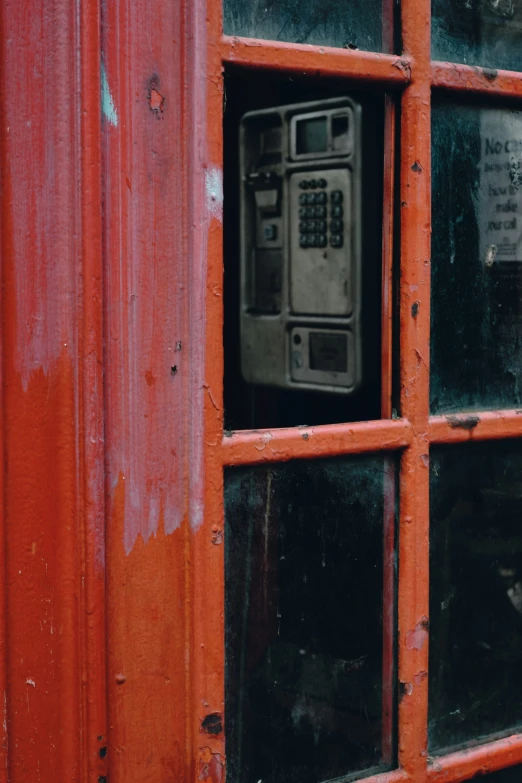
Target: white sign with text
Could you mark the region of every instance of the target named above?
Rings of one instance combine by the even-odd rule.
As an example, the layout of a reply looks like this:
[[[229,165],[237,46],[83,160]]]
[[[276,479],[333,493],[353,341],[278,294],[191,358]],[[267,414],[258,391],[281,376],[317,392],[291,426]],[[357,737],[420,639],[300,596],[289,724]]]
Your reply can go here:
[[[488,267],[497,262],[522,262],[522,113],[496,112],[488,109],[482,112],[480,124],[481,146],[481,160],[479,166],[479,184],[477,216],[480,234],[480,251],[482,262]]]

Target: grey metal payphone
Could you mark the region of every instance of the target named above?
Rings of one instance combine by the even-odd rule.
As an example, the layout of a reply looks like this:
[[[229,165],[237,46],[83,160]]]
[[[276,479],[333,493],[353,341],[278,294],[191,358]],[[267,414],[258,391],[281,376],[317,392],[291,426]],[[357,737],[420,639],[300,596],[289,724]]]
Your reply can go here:
[[[248,383],[290,388],[351,394],[362,382],[361,329],[361,108],[352,99],[344,97],[317,102],[288,105],[244,114],[240,129],[240,172],[241,292],[240,296],[241,366],[243,376]]]

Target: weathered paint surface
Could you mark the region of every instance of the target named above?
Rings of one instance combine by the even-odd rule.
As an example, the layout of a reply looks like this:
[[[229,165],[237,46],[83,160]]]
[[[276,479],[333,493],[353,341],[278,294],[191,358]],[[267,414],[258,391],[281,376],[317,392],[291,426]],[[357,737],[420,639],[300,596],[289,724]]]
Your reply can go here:
[[[176,97],[180,92],[180,64],[162,46],[162,36],[125,37],[118,48],[110,36],[136,23],[146,25],[145,16],[138,22],[139,10],[134,3],[109,5],[105,15],[104,58],[107,80],[112,86],[111,99],[120,120],[117,126],[108,119],[104,124],[105,257],[106,337],[106,385],[107,481],[111,500],[121,483],[124,507],[123,547],[129,554],[139,536],[146,542],[162,527],[169,535],[180,526],[184,515],[184,453],[186,438],[183,414],[187,402],[184,379],[188,369],[191,346],[188,338],[183,291],[187,289],[188,271],[181,258],[183,193],[180,166],[182,155],[180,112],[176,110]],[[159,116],[148,106],[151,79],[160,86],[166,98],[164,112]],[[172,10],[163,19],[161,27],[179,39],[179,10]]]
[[[209,221],[222,218],[222,177],[220,168],[208,163],[206,149],[206,114],[205,29],[200,20],[190,41],[198,53],[189,106],[182,103],[188,78],[181,45],[172,50],[171,41],[180,41],[184,33],[179,4],[157,3],[154,8],[123,2],[105,8],[104,69],[105,90],[112,89],[106,101],[104,132],[105,240],[106,274],[105,278],[107,350],[107,466],[110,491],[124,483],[124,548],[129,554],[140,535],[146,541],[162,527],[167,534],[173,533],[185,517],[187,469],[195,491],[190,493],[190,522],[196,530],[202,523],[204,428],[204,393],[211,393],[205,383],[205,311]],[[142,26],[150,33],[135,38],[131,31]],[[198,131],[195,138],[186,138],[187,123]],[[159,26],[150,34],[151,14]],[[190,188],[183,177],[190,170]],[[119,124],[109,118],[119,116]]]
[[[118,117],[110,89],[104,64],[101,62],[101,101],[102,117],[110,124],[117,126],[118,124]]]
[[[428,667],[429,567],[429,472],[428,468],[430,281],[431,187],[430,96],[430,0],[403,0],[401,7],[404,52],[416,63],[411,69],[411,82],[402,95],[401,113],[400,216],[401,226],[400,257],[400,406],[402,415],[412,424],[413,441],[402,457],[400,484],[398,619],[398,677],[410,693],[398,703],[398,757],[400,766],[416,781],[427,780],[427,743],[428,697],[427,678],[414,687],[414,676]]]
[[[0,621],[12,646],[6,654],[4,633],[0,634],[0,688],[4,693],[4,718],[0,730],[0,780],[55,780],[167,781],[198,778],[202,720],[223,711],[222,591],[223,569],[221,477],[221,237],[222,191],[219,57],[213,54],[212,98],[207,97],[207,17],[204,3],[122,2],[102,4],[88,0],[74,8],[61,0],[25,2],[2,5],[2,418],[4,502],[0,555],[5,551],[5,593],[0,594]],[[210,778],[220,779],[224,769],[223,726],[214,724],[205,741]],[[204,605],[215,617],[203,628],[194,621]],[[205,314],[207,300],[217,303],[210,319]],[[213,355],[216,367],[207,373],[206,356]],[[213,26],[219,30],[219,16],[214,8]],[[206,138],[211,116],[214,139]],[[104,716],[109,703],[110,729]]]
[[[219,782],[224,770],[224,731],[200,735],[205,716],[223,712],[223,547],[216,545],[215,522],[222,530],[221,455],[221,237],[222,183],[220,152],[221,89],[213,82],[212,133],[219,143],[215,149],[207,135],[210,110],[205,3],[174,3],[163,0],[147,3],[124,0],[103,5],[103,61],[118,123],[103,123],[104,240],[106,463],[108,574],[108,667],[110,783],[157,783],[206,777]],[[208,302],[218,315],[205,317]]]
[[[404,448],[400,493],[399,674],[403,694],[399,707],[399,770],[372,778],[375,783],[438,780],[448,783],[522,761],[521,735],[430,761],[426,749],[428,636],[428,443],[522,436],[521,411],[485,412],[469,417],[428,417],[427,399],[429,375],[430,82],[447,89],[520,96],[521,76],[429,61],[429,0],[402,0],[404,54],[399,57],[279,43],[221,39],[221,0],[131,0],[67,2],[63,0],[5,0],[1,7],[1,175],[2,311],[0,454],[1,501],[0,558],[5,565],[0,585],[0,783],[57,780],[108,783],[162,783],[224,780],[223,519],[222,466]],[[236,64],[343,77],[403,90],[401,130],[401,420],[222,436],[222,59]]]
[[[103,435],[101,360],[101,213],[91,209],[100,199],[98,6],[88,0],[74,14],[68,1],[4,2],[1,8],[1,46],[2,348],[2,424],[3,482],[2,569],[0,675],[3,698],[0,781],[96,780],[106,774],[106,762],[99,754],[99,737],[106,735],[104,662]]]

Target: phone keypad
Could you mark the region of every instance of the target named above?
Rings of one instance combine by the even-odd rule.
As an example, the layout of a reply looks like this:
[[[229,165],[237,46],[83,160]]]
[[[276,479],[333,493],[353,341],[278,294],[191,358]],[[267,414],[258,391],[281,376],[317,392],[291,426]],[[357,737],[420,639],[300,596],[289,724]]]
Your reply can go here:
[[[342,248],[344,240],[343,204],[344,195],[342,190],[332,190],[329,194],[325,189],[329,183],[322,177],[317,179],[313,178],[308,180],[304,179],[299,182],[299,187],[305,192],[299,193],[299,244],[301,248],[325,248],[327,244],[336,249]],[[331,218],[328,226],[330,233],[327,232],[327,218]]]
[[[327,246],[327,239],[326,234],[314,233],[312,234],[304,234],[300,235],[300,248],[323,248]]]
[[[327,187],[327,180],[323,178],[317,179],[313,178],[309,180],[301,180],[299,183],[299,187],[304,190],[310,189],[314,189],[318,188],[323,189]]]

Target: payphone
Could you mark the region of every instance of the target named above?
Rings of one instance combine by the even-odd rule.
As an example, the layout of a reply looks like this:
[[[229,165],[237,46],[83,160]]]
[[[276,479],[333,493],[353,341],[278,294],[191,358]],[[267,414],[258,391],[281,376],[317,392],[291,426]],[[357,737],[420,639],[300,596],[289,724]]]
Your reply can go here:
[[[240,232],[241,236],[240,293],[241,371],[246,382],[290,389],[350,394],[357,390],[362,381],[361,286],[361,107],[347,96],[320,101],[280,106],[247,113],[242,118],[240,128]]]

